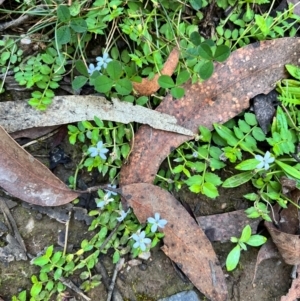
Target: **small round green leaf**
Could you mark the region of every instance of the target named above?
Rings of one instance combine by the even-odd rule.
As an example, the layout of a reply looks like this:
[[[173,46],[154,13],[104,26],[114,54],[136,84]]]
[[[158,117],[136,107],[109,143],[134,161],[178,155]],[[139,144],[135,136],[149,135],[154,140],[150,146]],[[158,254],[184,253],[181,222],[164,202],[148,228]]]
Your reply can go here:
[[[70,22],[70,27],[77,33],[83,33],[87,31],[87,25],[85,20],[83,19],[75,19]]]
[[[209,61],[205,63],[200,67],[199,74],[202,79],[205,80],[209,78],[210,78],[213,73],[214,69],[214,66],[212,62],[210,61]]]
[[[117,80],[121,77],[122,73],[122,67],[120,63],[121,62],[116,61],[113,61],[109,62],[106,69],[108,74],[113,80]]]
[[[170,76],[166,75],[161,75],[158,80],[158,85],[159,83],[160,87],[167,89],[165,88],[171,88],[175,86],[173,79]]]
[[[183,88],[179,87],[173,87],[175,88],[171,88],[171,94],[174,98],[178,99],[184,96],[185,92],[185,90]]]
[[[55,32],[57,42],[59,45],[63,45],[69,43],[71,39],[71,35],[69,27],[64,25],[64,26],[59,27]]]
[[[57,16],[59,21],[62,22],[67,22],[70,18],[70,12],[68,7],[64,5],[59,5],[57,9]]]
[[[99,75],[94,81],[95,90],[98,92],[102,93],[106,93],[110,91],[114,83],[113,80],[104,75]]]
[[[222,62],[226,60],[230,55],[230,48],[228,46],[224,45],[219,45],[216,50],[214,54],[214,59],[219,62]]]
[[[131,93],[132,89],[132,84],[130,80],[126,78],[122,79],[120,79],[116,84],[115,88],[118,93],[122,95],[127,95]]]

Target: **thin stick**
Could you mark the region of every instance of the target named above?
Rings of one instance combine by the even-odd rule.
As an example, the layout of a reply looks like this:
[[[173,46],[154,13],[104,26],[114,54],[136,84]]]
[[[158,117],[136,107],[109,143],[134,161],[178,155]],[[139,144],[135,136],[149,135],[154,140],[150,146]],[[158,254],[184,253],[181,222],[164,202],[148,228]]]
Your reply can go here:
[[[91,299],[83,293],[81,289],[76,286],[72,281],[63,277],[60,277],[59,280],[65,285],[75,292],[83,298],[88,301],[91,301]]]
[[[107,301],[111,301],[113,291],[115,286],[115,282],[117,277],[118,272],[119,272],[123,265],[125,260],[124,261],[124,257],[123,259],[122,257],[116,265],[111,282],[111,283],[109,287],[108,292]]]
[[[71,215],[72,211],[69,211],[69,218],[66,223],[66,229],[65,238],[64,245],[63,256],[65,256],[67,249],[68,235],[69,229],[69,225],[71,217]]]

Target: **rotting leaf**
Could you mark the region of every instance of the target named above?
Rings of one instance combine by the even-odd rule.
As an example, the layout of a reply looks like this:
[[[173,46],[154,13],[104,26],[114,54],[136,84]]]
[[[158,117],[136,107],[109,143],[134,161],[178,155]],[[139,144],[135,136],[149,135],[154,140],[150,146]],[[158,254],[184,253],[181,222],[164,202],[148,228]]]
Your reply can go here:
[[[169,55],[169,56],[163,67],[163,68],[160,72],[160,74],[156,74],[150,81],[148,78],[143,78],[141,83],[133,82],[133,87],[134,89],[138,94],[147,96],[152,94],[156,92],[160,87],[159,83],[158,85],[158,80],[161,75],[166,75],[171,76],[174,72],[177,66],[179,59],[179,52],[178,48],[174,48]]]
[[[178,124],[191,130],[196,134],[200,125],[205,126],[212,129],[212,123],[223,123],[249,107],[249,100],[255,96],[262,93],[266,94],[273,90],[277,81],[287,76],[284,66],[286,64],[298,64],[298,59],[300,55],[300,38],[283,38],[274,40],[255,43],[234,51],[225,63],[216,63],[214,75],[204,83],[185,84],[185,96],[178,101],[174,101],[170,94],[165,98],[156,111],[167,113],[177,118]],[[192,138],[172,133],[166,133],[143,125],[135,136],[135,142],[128,164],[123,166],[121,172],[121,185],[141,182],[152,183],[159,167],[168,154],[184,142]]]
[[[163,252],[175,262],[198,289],[210,299],[216,301],[225,301],[227,297],[227,290],[223,273],[221,267],[210,242],[195,221],[173,196],[166,191],[158,187],[151,184],[141,183],[127,185],[122,187],[122,194],[133,209],[140,222],[144,223],[148,217],[153,216],[156,212],[160,213],[160,216],[168,221],[167,225],[161,230],[165,233]]]
[[[1,154],[0,161],[0,186],[12,195],[29,203],[44,206],[59,206],[70,202],[78,196],[78,193],[71,190],[61,181],[47,168],[22,148],[6,133],[4,129],[0,126],[0,150]]]
[[[280,301],[293,301],[298,300],[299,297],[300,299],[300,289],[299,291],[300,283],[300,265],[298,265],[297,269],[297,273],[298,277],[293,280],[292,285],[287,294],[287,295],[281,297]]]

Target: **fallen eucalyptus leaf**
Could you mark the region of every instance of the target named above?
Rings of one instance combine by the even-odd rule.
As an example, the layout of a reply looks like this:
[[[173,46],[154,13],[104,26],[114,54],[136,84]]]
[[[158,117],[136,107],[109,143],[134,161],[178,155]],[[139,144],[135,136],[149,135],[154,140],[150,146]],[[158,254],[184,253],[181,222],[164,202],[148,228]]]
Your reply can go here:
[[[24,101],[9,101],[0,103],[0,125],[4,127],[7,132],[13,132],[28,128],[59,125],[64,124],[87,120],[93,120],[95,115],[102,120],[114,121],[124,123],[137,122],[143,124],[147,124],[154,128],[162,130],[176,132],[184,135],[193,136],[193,132],[178,125],[175,117],[162,113],[137,105],[133,105],[127,102],[122,102],[114,98],[112,103],[105,98],[100,96],[76,96],[58,96],[54,97],[52,104],[48,107],[46,111],[38,111],[30,106]]]
[[[56,206],[68,203],[75,199],[79,194],[71,190],[60,180],[45,166],[28,153],[21,147],[6,133],[4,129],[0,125],[0,186],[12,195],[29,203],[44,206]]]

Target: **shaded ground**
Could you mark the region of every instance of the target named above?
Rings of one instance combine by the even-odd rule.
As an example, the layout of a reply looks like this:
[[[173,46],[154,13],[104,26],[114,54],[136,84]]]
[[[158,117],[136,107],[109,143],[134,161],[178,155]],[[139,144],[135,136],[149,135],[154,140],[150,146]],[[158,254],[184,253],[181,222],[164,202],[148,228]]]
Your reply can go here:
[[[240,301],[279,301],[281,296],[287,293],[291,281],[290,277],[291,267],[284,264],[282,260],[273,259],[263,262],[259,267],[254,287],[252,283],[255,263],[258,249],[252,248],[242,254],[238,269],[231,273],[227,273],[224,268],[226,257],[233,246],[231,243],[212,243],[223,267],[228,287],[229,300]],[[192,284],[185,281],[174,268],[169,258],[157,248],[152,251],[151,259],[132,267],[127,263],[119,275],[117,284],[124,298],[131,301],[154,300],[171,295],[177,292],[193,288]],[[18,205],[11,210],[29,253],[34,256],[53,243],[57,247],[58,233],[65,230],[65,225],[45,215],[22,206],[22,202],[18,201]],[[220,196],[215,200],[208,199],[201,195],[192,194],[186,189],[173,193],[181,202],[187,202],[195,212],[196,216],[214,214],[246,208],[247,204],[240,196],[252,190],[251,185],[246,184],[236,190],[220,190]],[[30,278],[32,274],[38,273],[38,269],[27,261],[20,261],[7,264],[0,263],[0,294],[4,300],[10,300],[13,295],[24,289],[30,290],[31,284]],[[71,219],[68,243],[73,246],[73,250],[80,248],[80,242],[85,238],[91,237],[91,233],[87,231],[88,226],[84,222]],[[76,151],[65,142],[63,146],[67,154],[71,154],[73,161],[65,166],[61,165],[55,170],[55,174],[65,181],[72,175],[76,160]],[[106,290],[103,284],[86,294],[93,300],[106,300]],[[30,151],[35,154],[45,155],[40,160],[47,165],[48,144],[46,142],[42,144],[33,146]],[[111,277],[114,268],[109,255],[101,257]],[[93,180],[92,174],[82,173],[80,179],[83,183],[88,183]],[[73,283],[80,285],[79,273],[72,277]],[[0,220],[5,223],[4,216],[0,214]],[[202,300],[207,300],[198,292]],[[2,247],[4,243],[3,236],[1,242]],[[81,300],[77,295],[75,300]],[[89,202],[93,202],[92,198]]]

